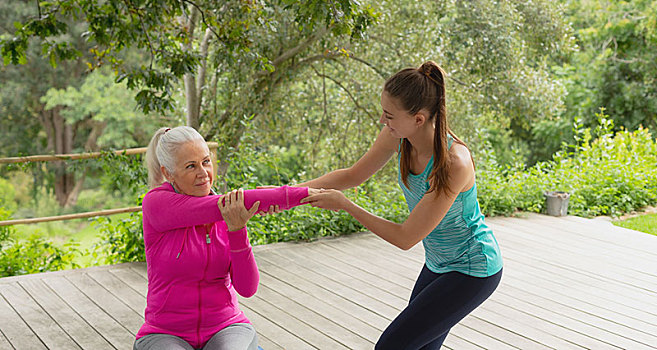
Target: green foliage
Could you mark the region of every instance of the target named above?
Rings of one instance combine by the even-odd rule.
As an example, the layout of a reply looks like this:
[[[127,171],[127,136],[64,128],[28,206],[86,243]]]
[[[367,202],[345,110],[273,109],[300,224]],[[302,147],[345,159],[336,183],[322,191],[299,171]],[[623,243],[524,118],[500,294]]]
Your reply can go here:
[[[17,204],[15,201],[15,190],[13,185],[8,181],[4,179],[0,178],[0,208],[3,208],[10,212],[16,211]]]
[[[101,241],[93,245],[92,250],[96,263],[107,264],[113,264],[136,261],[145,261],[145,252],[143,234],[142,211],[130,213],[129,217],[115,220],[108,216],[100,217],[96,218],[93,224],[96,228]],[[138,198],[138,205],[140,205],[146,192],[143,192]]]
[[[22,241],[17,241],[9,240],[7,245],[2,246],[2,250],[0,256],[0,277],[28,274],[59,270],[79,267],[74,261],[75,257],[80,254],[75,243],[67,243],[60,247],[41,237],[37,234],[34,234],[26,240]]]
[[[493,154],[485,154],[484,158],[489,157],[478,170],[479,198],[482,211],[487,215],[509,215],[518,210],[541,212],[545,202],[543,192],[556,190],[570,192],[569,214],[587,217],[602,215],[617,215],[657,203],[657,144],[647,129],[640,128],[632,132],[623,129],[613,133],[613,123],[602,113],[598,114],[599,126],[593,130],[580,126],[575,130],[577,146],[564,146],[563,150],[555,155],[551,161],[540,162],[528,170],[516,169],[505,169],[495,163]]]
[[[343,211],[336,212],[305,206],[301,206],[278,214],[263,216],[256,216],[249,221],[249,234],[252,244],[264,244],[287,241],[310,240],[327,236],[337,236],[364,231],[364,227],[350,215]],[[386,186],[371,180],[359,188],[345,191],[347,197],[363,208],[377,215],[396,222],[403,222],[409,214],[400,189],[394,185]]]
[[[435,60],[447,71],[447,105],[451,128],[475,149],[479,148],[477,136],[480,132],[488,136],[501,162],[511,160],[519,153],[523,158],[530,158],[533,152],[543,149],[529,144],[533,124],[539,121],[556,119],[563,108],[563,83],[551,73],[552,59],[557,60],[575,50],[572,30],[559,4],[551,1],[451,1],[369,1],[380,17],[367,31],[368,40],[339,45],[325,44],[322,48],[325,60],[319,60],[300,72],[305,79],[298,79],[272,96],[272,102],[264,105],[268,118],[255,119],[257,126],[254,137],[260,147],[276,144],[287,147],[291,144],[298,145],[305,153],[308,174],[316,176],[333,169],[353,164],[370,147],[380,128],[380,95],[383,81],[399,69],[419,66],[424,60]],[[472,125],[481,125],[474,134]],[[542,155],[549,160],[552,153]]]
[[[147,185],[148,171],[144,165],[142,154],[128,155],[124,154],[118,154],[111,152],[103,151],[103,155],[100,159],[101,165],[103,172],[102,182],[105,189],[110,192],[119,192],[123,195],[136,195],[140,193],[145,193],[147,189]]]
[[[26,240],[17,240],[15,237],[16,231],[13,226],[0,226],[0,277],[3,277],[59,270],[80,267],[75,262],[76,257],[80,255],[77,243],[71,242],[65,244],[61,247],[55,244],[51,241],[43,238],[41,233],[37,231],[32,233]],[[12,219],[10,211],[0,205],[0,221]]]
[[[657,124],[657,45],[657,0],[621,1],[588,1],[563,1],[566,6],[566,15],[572,20],[579,49],[563,66],[555,68],[556,74],[561,75],[568,92],[566,96],[567,111],[564,115],[571,120],[578,117],[582,119],[585,126],[595,125],[596,119],[591,117],[599,107],[604,107],[615,122],[617,129],[623,127],[628,130],[635,130],[641,125],[655,131]]]
[[[620,221],[614,221],[612,222],[614,225],[630,229],[647,233],[657,236],[657,214],[646,214]]]
[[[133,213],[127,218],[118,220],[113,220],[109,217],[100,217],[96,219],[95,224],[99,232],[100,242],[94,245],[93,250],[93,254],[98,263],[105,264],[116,264],[126,262],[141,261],[145,261],[145,253],[143,237],[142,216],[141,212]]]
[[[101,70],[96,70],[85,77],[80,87],[69,86],[61,89],[51,88],[40,98],[45,110],[60,108],[60,114],[69,124],[76,125],[84,122],[90,125],[98,124],[94,144],[84,146],[99,149],[131,147],[140,146],[148,142],[150,135],[159,127],[158,123],[146,122],[147,116],[137,110],[134,93],[129,91],[125,83],[116,83],[112,77]]]
[[[248,221],[249,235],[253,244],[264,244],[276,242],[312,239],[325,236],[335,236],[362,231],[364,228],[352,217],[344,212],[334,212],[306,206],[301,206],[275,215],[257,216]],[[258,151],[246,144],[242,144],[239,154],[235,151],[227,161],[230,162],[230,170],[224,179],[227,189],[240,188],[254,188],[261,185],[283,185],[289,183],[295,183],[305,174],[294,171],[299,169],[301,156],[296,148],[287,149],[273,148],[268,151]],[[345,192],[355,203],[372,212],[393,221],[402,222],[409,213],[400,190],[394,183],[382,184],[378,175],[356,189]]]
[[[275,65],[273,57],[267,57],[269,52],[260,51],[257,43],[264,31],[278,32],[279,19],[292,16],[298,33],[307,36],[317,27],[325,28],[335,35],[347,35],[357,38],[374,19],[374,13],[368,8],[353,0],[321,1],[314,0],[289,2],[269,1],[231,1],[219,2],[203,0],[183,4],[175,0],[152,1],[132,3],[119,0],[98,1],[94,0],[48,0],[37,3],[39,15],[15,24],[15,31],[10,35],[0,39],[0,51],[6,64],[25,64],[28,60],[26,54],[29,39],[36,37],[41,39],[40,45],[53,66],[60,60],[64,61],[81,56],[80,50],[65,43],[53,43],[54,39],[72,31],[73,25],[63,19],[71,18],[88,26],[82,36],[93,45],[93,58],[86,63],[93,69],[108,62],[117,73],[119,83],[124,80],[130,88],[140,89],[135,98],[140,108],[146,113],[153,111],[161,112],[173,109],[175,88],[185,74],[194,73],[201,57],[200,45],[190,45],[196,40],[190,26],[198,26],[209,30],[220,51],[215,58],[235,63],[243,60],[266,71],[272,71]],[[135,65],[127,63],[122,56],[127,49],[138,49],[148,52],[151,61],[147,64]],[[187,21],[194,18],[192,25]]]
[[[3,248],[11,238],[15,231],[13,226],[0,226],[0,252]],[[0,205],[0,221],[11,220],[11,211],[7,210],[7,209]]]
[[[266,149],[256,149],[253,145],[253,134],[249,133],[244,136],[240,149],[232,148],[226,153],[227,158],[222,161],[227,164],[229,170],[223,178],[219,179],[215,184],[219,186],[218,192],[229,189],[238,188],[253,188],[260,185],[282,185],[287,184],[298,177],[305,165],[303,161],[302,151],[295,146],[291,146],[289,149],[276,146],[271,146]]]

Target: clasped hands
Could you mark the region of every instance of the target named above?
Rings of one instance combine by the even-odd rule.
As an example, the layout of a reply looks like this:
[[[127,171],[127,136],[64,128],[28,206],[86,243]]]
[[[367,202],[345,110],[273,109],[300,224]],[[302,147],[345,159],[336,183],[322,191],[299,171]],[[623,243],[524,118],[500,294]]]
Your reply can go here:
[[[237,231],[246,226],[246,223],[258,212],[260,201],[255,202],[250,209],[245,209],[243,189],[236,189],[220,197],[218,201],[218,207],[227,225],[229,231]],[[348,200],[341,191],[330,189],[323,189],[309,188],[307,197],[301,199],[300,203],[307,203],[314,207],[335,211],[344,209],[345,204]],[[260,213],[262,215],[274,214],[282,212],[277,204],[276,206],[270,206],[268,210]],[[260,186],[259,189],[264,188],[271,188],[275,186]]]
[[[300,200],[300,203],[307,203],[314,207],[335,211],[338,211],[345,208],[345,204],[349,201],[341,191],[333,189],[313,188],[308,188],[308,196]],[[257,189],[274,188],[277,186],[258,186]],[[267,214],[277,213],[280,212],[277,207],[276,210],[272,212],[268,212]]]

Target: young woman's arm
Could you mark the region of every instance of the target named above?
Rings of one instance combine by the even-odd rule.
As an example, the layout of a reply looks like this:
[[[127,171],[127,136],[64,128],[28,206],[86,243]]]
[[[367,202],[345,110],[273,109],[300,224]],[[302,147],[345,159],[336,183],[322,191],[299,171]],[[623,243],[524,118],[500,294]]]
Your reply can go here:
[[[325,190],[316,195],[312,195],[303,200],[313,206],[331,210],[345,210],[370,231],[392,244],[404,250],[408,250],[428,235],[442,220],[460,192],[470,185],[474,176],[474,170],[469,156],[465,157],[453,157],[449,180],[449,188],[453,189],[447,193],[442,192],[433,192],[425,194],[404,223],[399,224],[374,215],[349,200],[341,192],[334,190]]]
[[[301,186],[317,188],[328,188],[342,190],[358,186],[364,182],[370,177],[384,166],[397,151],[399,144],[399,139],[392,136],[388,128],[384,127],[379,134],[373,145],[355,164],[348,168],[340,169],[331,172],[312,180],[296,185]]]

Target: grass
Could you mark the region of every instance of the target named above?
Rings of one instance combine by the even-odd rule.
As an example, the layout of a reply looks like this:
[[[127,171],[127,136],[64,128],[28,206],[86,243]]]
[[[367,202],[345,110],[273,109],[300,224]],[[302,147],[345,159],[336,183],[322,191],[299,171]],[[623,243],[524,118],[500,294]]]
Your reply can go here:
[[[622,227],[654,235],[657,235],[657,214],[647,214],[620,221],[616,221],[612,224]]]

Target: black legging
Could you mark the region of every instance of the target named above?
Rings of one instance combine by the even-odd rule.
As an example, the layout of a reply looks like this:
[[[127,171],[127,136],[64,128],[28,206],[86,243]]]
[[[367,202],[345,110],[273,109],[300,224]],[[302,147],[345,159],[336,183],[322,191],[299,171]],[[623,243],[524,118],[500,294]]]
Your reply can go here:
[[[501,280],[502,270],[491,276],[483,278],[474,277],[457,272],[438,274],[431,271],[424,265],[412,292],[408,306],[398,315],[382,334],[376,345],[376,350],[392,349],[396,350],[439,349],[444,341],[450,329],[482,303],[492,294]]]

